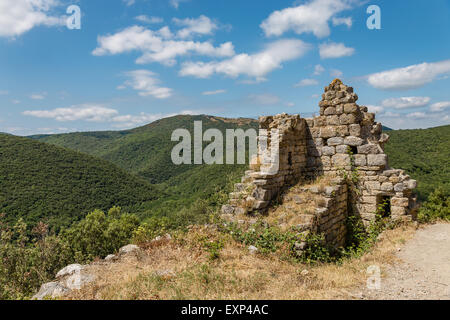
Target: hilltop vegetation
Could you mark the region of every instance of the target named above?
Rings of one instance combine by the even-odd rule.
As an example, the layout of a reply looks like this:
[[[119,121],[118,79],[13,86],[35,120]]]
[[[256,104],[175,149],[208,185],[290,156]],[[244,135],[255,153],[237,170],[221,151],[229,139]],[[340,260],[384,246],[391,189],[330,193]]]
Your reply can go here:
[[[6,222],[13,222],[22,217],[28,223],[33,225],[39,221],[44,220],[54,227],[66,226],[82,217],[90,211],[97,208],[105,210],[115,205],[137,210],[142,203],[155,199],[158,193],[156,188],[142,179],[127,172],[106,161],[85,154],[24,138],[8,135],[0,135],[0,213],[6,213]]]
[[[391,167],[404,169],[410,176],[418,181],[418,192],[420,200],[424,200],[440,185],[448,194],[450,191],[450,125],[427,129],[399,130],[389,131],[390,140],[386,145],[386,152],[389,157],[389,163]]]

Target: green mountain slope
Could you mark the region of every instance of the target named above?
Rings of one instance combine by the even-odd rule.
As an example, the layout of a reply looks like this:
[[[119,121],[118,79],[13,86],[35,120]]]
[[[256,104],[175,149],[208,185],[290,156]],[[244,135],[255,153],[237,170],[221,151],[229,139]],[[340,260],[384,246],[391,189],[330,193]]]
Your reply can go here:
[[[385,151],[389,157],[389,162],[392,167],[397,168],[405,169],[408,174],[419,182],[418,187],[419,198],[423,200],[439,185],[443,186],[447,191],[450,191],[450,125],[426,129],[402,130],[389,131],[390,140],[386,145]]]
[[[109,161],[126,170],[145,178],[152,183],[161,183],[184,172],[192,170],[196,165],[189,166],[185,165],[177,166],[171,162],[171,150],[179,142],[171,142],[171,135],[174,130],[180,128],[189,129],[193,138],[193,129],[194,121],[202,121],[203,131],[213,127],[220,130],[240,128],[245,129],[252,127],[257,128],[257,121],[250,119],[230,119],[201,115],[196,116],[180,115],[159,120],[145,126],[129,130],[113,132],[95,132],[32,136],[32,138],[59,146],[87,153]]]
[[[158,193],[155,187],[138,177],[134,176],[106,161],[84,154],[25,138],[8,135],[0,135],[0,212],[6,213],[6,221],[10,222],[22,217],[29,223],[34,223],[42,219],[46,220],[53,226],[68,225],[88,212],[96,208],[107,209],[115,205],[136,209],[144,202],[154,199]]]

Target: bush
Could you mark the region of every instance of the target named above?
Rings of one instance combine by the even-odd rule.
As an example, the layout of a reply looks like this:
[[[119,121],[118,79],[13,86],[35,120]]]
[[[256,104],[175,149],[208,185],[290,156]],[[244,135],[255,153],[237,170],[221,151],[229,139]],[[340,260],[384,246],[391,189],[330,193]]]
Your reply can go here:
[[[109,254],[113,253],[121,247],[129,243],[135,231],[139,225],[139,221],[136,216],[129,214],[121,214],[119,207],[111,208],[106,216],[104,211],[96,210],[88,214],[85,219],[75,224],[68,229],[64,230],[61,235],[69,245],[72,255],[76,261],[82,263],[90,261],[97,257],[102,258]]]
[[[41,223],[32,231],[35,237],[32,241],[27,234],[27,225],[20,219],[12,229],[0,223],[0,299],[23,299],[29,297],[42,283],[47,282],[54,278],[56,272],[66,265],[71,262],[67,243],[56,236],[48,235],[48,226]]]
[[[423,204],[419,210],[418,217],[419,222],[431,222],[442,219],[443,220],[450,221],[450,200],[449,193],[445,191],[442,187],[438,187],[429,197],[427,201]]]

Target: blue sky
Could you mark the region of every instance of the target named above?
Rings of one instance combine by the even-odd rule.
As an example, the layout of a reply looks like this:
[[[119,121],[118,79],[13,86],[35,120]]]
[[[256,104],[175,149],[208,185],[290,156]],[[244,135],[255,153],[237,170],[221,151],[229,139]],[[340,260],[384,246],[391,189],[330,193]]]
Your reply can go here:
[[[388,0],[383,1],[341,0],[277,1],[195,0],[0,0],[0,131],[21,135],[78,131],[126,129],[146,124],[159,118],[179,114],[209,114],[228,117],[253,117],[284,112],[299,113],[307,118],[317,111],[323,87],[337,77],[354,87],[360,98],[358,102],[377,113],[377,120],[392,128],[424,128],[450,123],[450,0]],[[68,29],[66,8],[76,4],[81,10],[81,29]],[[369,5],[377,5],[381,11],[381,29],[368,30],[366,22],[370,15],[366,11]]]

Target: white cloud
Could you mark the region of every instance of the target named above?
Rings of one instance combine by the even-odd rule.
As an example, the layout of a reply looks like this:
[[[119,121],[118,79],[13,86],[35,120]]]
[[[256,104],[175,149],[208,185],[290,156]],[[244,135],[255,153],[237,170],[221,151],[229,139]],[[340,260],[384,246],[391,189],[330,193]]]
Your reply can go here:
[[[324,43],[320,45],[319,46],[319,50],[320,56],[322,59],[333,58],[337,58],[346,56],[350,56],[354,54],[355,50],[354,48],[347,47],[342,43]]]
[[[277,96],[269,93],[266,93],[262,94],[252,94],[248,96],[249,99],[252,103],[262,105],[272,105],[277,104],[280,102],[280,98]]]
[[[450,59],[433,63],[425,63],[404,67],[372,74],[367,77],[368,83],[374,87],[379,89],[390,90],[403,90],[421,87],[435,80],[440,75],[450,74]]]
[[[183,19],[173,18],[173,21],[176,25],[184,27],[177,32],[177,36],[183,39],[192,37],[194,35],[211,35],[214,30],[218,29],[218,26],[212,20],[202,14],[199,18],[189,18]]]
[[[450,108],[450,101],[442,101],[444,102],[439,102],[435,103],[430,106],[430,111],[435,112],[441,112],[448,108]]]
[[[337,69],[331,69],[330,72],[330,76],[335,78],[339,78],[342,77],[343,73],[343,72]]]
[[[170,0],[170,5],[176,9],[178,9],[180,4],[180,3],[190,1],[188,0]]]
[[[201,94],[203,95],[215,95],[220,94],[228,92],[227,91],[223,89],[218,89],[220,90],[210,91],[206,91]]]
[[[333,25],[336,26],[341,25],[345,25],[349,28],[351,28],[352,24],[352,19],[351,17],[339,18],[333,17],[332,20]]]
[[[159,86],[160,81],[157,77],[157,74],[148,70],[133,70],[135,71],[126,72],[125,75],[130,78],[122,85],[117,88],[120,89],[124,89],[125,87],[129,87],[133,89],[138,91],[140,96],[152,96],[158,99],[164,99],[168,98],[172,96],[173,90],[169,88]]]
[[[419,119],[423,119],[427,118],[427,115],[423,112],[412,112],[414,113],[410,113],[406,115],[408,118]]]
[[[266,75],[274,70],[282,67],[282,63],[288,61],[293,60],[302,56],[310,49],[310,45],[300,40],[292,39],[286,39],[273,42],[267,45],[263,51],[252,55],[246,54],[239,54],[229,59],[218,62],[190,62],[184,63],[180,71],[180,75],[185,76],[193,76],[199,78],[207,78],[216,73],[223,74],[229,77],[235,78],[241,75],[246,75],[256,79],[256,81],[264,81]]]
[[[234,55],[234,48],[231,42],[222,43],[219,47],[215,47],[209,42],[183,41],[165,39],[168,35],[168,28],[163,28],[159,31],[153,31],[140,26],[133,26],[112,35],[98,36],[98,42],[99,46],[93,51],[93,55],[101,56],[111,54],[111,55],[134,51],[138,51],[143,54],[136,60],[136,63],[141,64],[153,62],[158,62],[167,65],[175,65],[177,57],[185,55],[189,53],[194,53],[206,56],[219,57],[228,57]]]
[[[30,95],[30,98],[34,100],[42,100],[46,98],[44,97],[48,94],[45,92],[41,93],[39,93]]]
[[[291,30],[298,34],[307,33],[312,33],[317,37],[325,37],[330,35],[329,21],[332,17],[341,12],[350,9],[355,1],[349,0],[311,0],[306,3],[296,6],[273,12],[260,26],[267,36],[279,36],[286,32]]]
[[[389,107],[397,109],[403,109],[414,108],[423,107],[425,106],[429,103],[431,99],[428,97],[401,97],[399,98],[392,98],[386,99],[382,101],[382,106],[385,107]]]
[[[369,112],[379,114],[384,112],[384,107],[380,106],[372,105],[367,105],[368,110]]]
[[[319,75],[325,71],[325,68],[319,64],[317,64],[316,66],[315,64],[314,71],[313,75],[317,75],[315,76]]]
[[[165,20],[163,18],[154,16],[149,17],[145,15],[140,15],[136,17],[135,16],[135,20],[145,23],[150,24],[156,24],[161,23]]]
[[[0,37],[15,37],[27,32],[35,27],[43,25],[46,26],[56,26],[65,24],[65,19],[62,17],[52,16],[51,11],[60,4],[58,0],[0,0]]]
[[[118,114],[117,110],[105,107],[101,105],[91,104],[85,104],[81,105],[72,106],[67,108],[58,108],[51,110],[43,110],[25,111],[21,114],[28,116],[31,116],[41,118],[48,118],[53,119],[57,121],[75,121],[80,120],[96,122],[102,122],[106,121],[110,119],[114,116]]]
[[[126,4],[124,5],[131,6],[135,4],[135,0],[124,0],[122,1]]]
[[[294,85],[294,87],[298,87],[311,86],[317,85],[319,84],[317,80],[313,79],[304,79]]]

